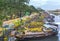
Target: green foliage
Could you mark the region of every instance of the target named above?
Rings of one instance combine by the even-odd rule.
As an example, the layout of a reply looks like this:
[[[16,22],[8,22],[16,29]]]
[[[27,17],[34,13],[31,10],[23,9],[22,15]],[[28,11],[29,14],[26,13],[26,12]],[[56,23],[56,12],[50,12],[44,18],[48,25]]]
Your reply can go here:
[[[2,25],[2,20],[0,20],[0,28]]]
[[[20,14],[22,12],[31,12],[29,13],[34,12],[38,12],[38,8],[37,10],[34,6],[29,6],[28,4],[30,0],[0,0],[0,20],[4,21],[2,20],[7,18],[8,19],[7,15],[8,16],[11,16],[11,18],[13,14],[16,15]]]
[[[9,18],[6,16],[10,15],[10,16],[14,14],[18,14],[16,13],[21,11],[19,10],[22,10],[22,8],[25,3],[29,3],[29,0],[0,0],[0,24],[1,26],[3,21],[5,18]]]

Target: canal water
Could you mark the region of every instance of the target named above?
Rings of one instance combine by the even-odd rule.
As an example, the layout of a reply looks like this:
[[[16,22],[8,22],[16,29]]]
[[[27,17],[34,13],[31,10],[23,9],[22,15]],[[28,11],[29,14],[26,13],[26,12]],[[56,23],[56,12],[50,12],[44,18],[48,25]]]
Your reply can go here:
[[[60,15],[56,16],[55,14],[55,19],[54,17],[55,22],[53,22],[59,25],[58,30],[58,35],[54,36],[44,37],[46,38],[40,38],[30,39],[22,40],[25,41],[60,41]]]

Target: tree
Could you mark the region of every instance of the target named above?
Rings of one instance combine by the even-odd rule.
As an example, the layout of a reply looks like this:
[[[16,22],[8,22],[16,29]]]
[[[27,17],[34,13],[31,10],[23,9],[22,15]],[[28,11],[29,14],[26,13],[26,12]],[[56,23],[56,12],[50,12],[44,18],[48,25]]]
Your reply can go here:
[[[10,15],[11,17],[13,14],[17,14],[18,11],[19,13],[22,9],[22,7],[25,3],[29,3],[29,0],[0,0],[0,17],[1,15],[0,20],[1,25],[2,23],[4,18],[8,18],[6,16]],[[2,15],[3,15],[3,16],[2,17]]]
[[[37,10],[41,12],[41,11],[44,12],[42,11],[46,11],[41,8],[37,8]]]
[[[0,0],[0,5],[1,7],[0,8],[2,12],[6,12],[3,14],[7,13],[11,14],[12,13],[22,10],[22,7],[24,4],[29,2],[29,0]]]

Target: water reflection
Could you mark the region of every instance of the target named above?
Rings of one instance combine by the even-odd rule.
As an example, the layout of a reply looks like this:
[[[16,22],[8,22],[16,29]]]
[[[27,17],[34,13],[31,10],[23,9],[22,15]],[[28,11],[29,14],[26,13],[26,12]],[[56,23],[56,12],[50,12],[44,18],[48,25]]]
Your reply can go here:
[[[59,24],[58,35],[57,35],[59,39],[59,41],[60,41],[60,24]]]
[[[60,34],[58,34],[58,40],[60,41]]]
[[[50,37],[41,38],[37,38],[25,39],[21,41],[59,41],[59,37],[57,36],[48,36]]]
[[[54,19],[56,24],[58,24],[58,36],[57,34],[58,38],[58,41],[60,41],[60,15],[57,16],[56,15]]]

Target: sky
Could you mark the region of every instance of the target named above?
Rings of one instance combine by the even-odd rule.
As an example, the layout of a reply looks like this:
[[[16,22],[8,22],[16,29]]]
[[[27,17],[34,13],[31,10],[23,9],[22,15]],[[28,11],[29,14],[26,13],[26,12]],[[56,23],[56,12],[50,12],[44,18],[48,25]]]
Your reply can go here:
[[[30,3],[28,4],[35,6],[36,8],[39,7],[45,10],[49,10],[60,9],[60,0],[30,0]]]

